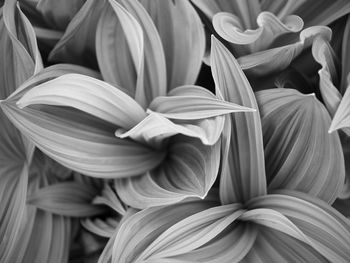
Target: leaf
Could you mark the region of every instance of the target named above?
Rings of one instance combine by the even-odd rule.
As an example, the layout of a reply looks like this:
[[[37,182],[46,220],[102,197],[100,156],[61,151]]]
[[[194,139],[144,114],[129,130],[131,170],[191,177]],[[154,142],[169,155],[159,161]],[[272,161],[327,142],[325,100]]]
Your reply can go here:
[[[266,208],[272,209],[284,215],[298,227],[307,237],[311,242],[309,245],[331,262],[347,262],[350,258],[350,225],[347,219],[340,214],[334,209],[320,200],[314,198],[308,195],[301,193],[284,190],[273,194],[253,199],[247,203],[247,209]]]
[[[201,66],[205,48],[205,36],[202,23],[197,13],[188,0],[183,1],[142,0],[141,2],[152,18],[161,38],[164,50],[168,80],[167,83],[168,90],[184,85],[191,85],[195,83]]]
[[[148,260],[166,258],[177,256],[194,250],[209,242],[222,232],[242,214],[241,205],[237,204],[230,204],[232,205],[219,206],[208,209],[197,213],[184,219],[167,229],[150,244],[141,254],[138,258],[138,260]]]
[[[319,76],[319,86],[321,93],[323,99],[327,109],[332,117],[335,113],[341,100],[341,95],[337,88],[332,84],[338,82],[337,77],[337,71],[335,63],[335,54],[329,43],[330,39],[330,36],[326,37],[319,36],[314,39],[312,47],[312,54],[314,58],[322,67],[318,72]]]
[[[259,234],[253,246],[245,258],[241,261],[242,263],[257,262],[324,262],[324,263],[329,262],[321,255],[309,246],[302,242],[279,231],[269,228],[265,228],[259,227]]]
[[[342,67],[341,68],[341,77],[340,90],[341,94],[344,94],[346,90],[349,83],[348,81],[348,77],[350,73],[350,54],[347,48],[345,48],[349,46],[350,36],[350,16],[348,15],[343,35],[342,44],[341,43],[342,48],[341,53],[341,58],[342,56],[341,63]]]
[[[166,94],[167,88],[165,56],[160,38],[156,28],[148,13],[138,1],[129,1],[121,0],[119,5],[115,0],[111,0],[109,1],[116,13],[124,32],[134,63],[137,61],[136,68],[137,78],[135,90],[135,99],[139,102],[141,106],[146,107],[153,98]],[[144,44],[141,43],[141,39],[139,26],[141,26],[143,33],[143,38]],[[132,30],[134,38],[129,35],[130,28],[134,28]],[[139,53],[143,45],[143,54]],[[100,52],[104,52],[109,51],[101,49]],[[106,53],[103,57],[109,57]],[[132,41],[130,40],[133,39],[138,42]],[[142,58],[138,56],[142,54]],[[138,52],[134,53],[136,49]]]
[[[187,202],[171,206],[152,208],[146,209],[133,215],[125,220],[121,225],[116,236],[113,248],[112,262],[134,262],[138,260],[140,256],[150,245],[156,239],[165,231],[182,220],[197,213],[216,206],[218,203],[205,201],[196,201],[192,202]]]
[[[276,47],[262,51],[243,56],[237,59],[242,69],[247,73],[255,76],[259,76],[264,75],[285,69],[300,53],[311,45],[313,40],[319,36],[326,37],[330,37],[331,32],[328,27],[320,26],[315,26],[304,29],[300,32],[299,37],[299,41],[287,43],[281,42],[281,46]]]
[[[268,187],[269,191],[276,189],[289,189],[301,191],[317,197],[331,204],[338,196],[341,192],[345,177],[345,170],[343,152],[338,134],[328,134],[328,128],[331,122],[330,117],[326,109],[317,99],[314,94],[310,94],[304,95],[293,89],[283,89],[279,88],[256,92],[256,96],[261,114],[265,153],[265,159]]]
[[[95,55],[95,40],[97,24],[103,9],[106,3],[106,0],[97,1],[91,0],[87,0],[70,22],[67,27],[64,34],[49,55],[49,60],[76,64],[89,65],[94,65],[96,60]]]
[[[87,218],[83,220],[82,219],[81,223],[83,227],[92,233],[103,237],[110,238],[112,237],[116,227],[118,226],[119,222],[116,220],[112,218],[107,218],[106,220],[102,220],[99,218],[93,219]]]
[[[240,202],[244,202],[255,196],[264,195],[266,192],[266,183],[262,135],[260,119],[258,111],[253,113],[244,113],[231,115],[232,128],[231,135],[231,140],[227,142],[223,145],[224,160],[228,157],[228,164],[221,173],[220,192],[220,197],[224,205],[225,204]],[[222,95],[225,100],[231,102],[239,104],[249,108],[258,109],[253,92],[248,81],[244,75],[237,62],[231,54],[219,41],[212,37],[212,56],[211,58],[212,72],[216,87]],[[226,126],[226,129],[230,127]]]
[[[349,131],[348,133],[347,131],[350,126],[349,124],[350,119],[349,116],[350,90],[349,88],[347,88],[344,95],[339,104],[333,117],[333,119],[329,128],[329,132],[332,133],[337,130],[341,129],[347,133],[347,135],[349,135]]]
[[[144,40],[142,28],[138,22],[128,11],[115,1],[110,1],[107,8],[104,9],[102,13],[97,27],[96,38],[96,53],[99,67],[103,76],[104,80],[116,86],[120,86],[124,88],[126,93],[133,97],[135,96],[137,76],[140,72],[144,54]],[[128,29],[128,33],[124,35],[123,27]]]
[[[252,109],[241,106],[218,99],[214,94],[203,88],[196,86],[181,86],[174,89],[165,96],[161,96],[154,99],[150,104],[149,109],[158,113],[167,118],[182,120],[195,120],[219,116],[221,115],[238,112],[255,111]]]
[[[139,177],[117,180],[115,185],[117,192],[122,200],[127,204],[133,207],[140,208],[163,205],[173,204],[190,197],[195,197],[204,198],[212,186],[216,179],[219,167],[220,151],[220,141],[211,146],[206,146],[196,139],[187,138],[183,136],[175,136],[168,141],[167,148],[167,158],[155,169]]]
[[[25,204],[28,180],[28,166],[24,164],[14,165],[9,164],[15,160],[7,160],[1,156],[0,177],[0,223],[1,221],[0,230],[0,236],[2,237],[0,243],[0,258],[1,262],[9,262],[11,254],[16,252],[16,242],[17,236],[21,228],[22,222],[25,217]],[[4,166],[5,161],[7,161],[8,166]]]
[[[12,105],[6,110],[6,114],[10,117],[12,122],[27,136],[45,153],[58,162],[72,169],[87,175],[104,178],[113,178],[135,176],[143,173],[157,166],[161,163],[164,157],[164,153],[160,151],[155,151],[145,146],[126,140],[115,138],[113,134],[113,127],[104,122],[92,117],[68,108],[58,107],[46,107],[39,110],[28,108],[21,110]],[[130,167],[130,163],[134,163],[134,167]]]
[[[80,10],[85,1],[86,0],[70,0],[59,3],[53,0],[39,0],[36,6],[37,10],[43,15],[44,19],[48,24],[57,29],[61,30],[65,30],[67,26],[76,13]]]
[[[221,37],[227,41],[234,44],[233,48],[235,51],[236,45],[248,45],[244,47],[240,46],[237,49],[246,51],[244,53],[238,52],[240,56],[264,50],[270,47],[274,40],[283,35],[289,33],[295,33],[300,31],[303,27],[303,22],[301,18],[297,16],[289,16],[282,20],[270,12],[260,12],[260,14],[256,17],[257,21],[257,28],[252,29],[245,27],[242,21],[242,17],[237,16],[234,14],[222,12],[216,14],[213,18],[213,25],[215,30],[219,35]]]
[[[107,183],[102,191],[101,196],[97,196],[93,199],[93,203],[96,204],[103,204],[108,206],[115,210],[118,213],[122,215],[123,215],[127,212],[126,211],[124,206],[117,195]]]
[[[104,82],[87,76],[76,74],[68,74],[44,83],[33,88],[24,94],[22,98],[16,104],[21,108],[36,104],[40,104],[72,107],[120,127],[127,129],[131,128],[145,118],[146,114],[140,106],[130,97],[118,89]]]
[[[346,0],[340,0],[332,1],[322,0],[317,2],[311,1],[304,1],[304,4],[300,5],[295,11],[294,9],[294,14],[299,15],[304,21],[306,27],[317,25],[328,25],[330,24],[339,18],[349,13],[350,11],[350,3]]]
[[[98,194],[96,189],[88,185],[81,184],[76,182],[61,182],[41,188],[33,194],[28,197],[27,202],[28,203],[48,212],[55,214],[72,217],[83,217],[99,215],[105,211],[104,207],[98,206],[92,204],[92,199]]]
[[[40,54],[37,45],[35,34],[32,26],[29,21],[16,4],[15,0],[8,0],[0,10],[0,31],[1,35],[0,40],[1,46],[0,50],[1,58],[1,64],[6,65],[0,72],[0,82],[2,85],[0,92],[0,98],[3,99],[8,96],[26,80],[34,74],[41,70],[43,67]]]

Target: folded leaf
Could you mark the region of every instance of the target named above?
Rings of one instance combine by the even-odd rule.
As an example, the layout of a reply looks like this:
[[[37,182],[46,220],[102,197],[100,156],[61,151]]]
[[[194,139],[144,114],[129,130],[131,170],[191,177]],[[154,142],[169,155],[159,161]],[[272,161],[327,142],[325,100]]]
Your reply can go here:
[[[28,197],[27,202],[28,203],[48,212],[55,214],[67,216],[72,217],[82,217],[93,216],[98,215],[107,210],[103,207],[91,204],[92,199],[98,194],[96,189],[88,185],[81,184],[76,182],[61,182],[63,183],[58,183],[41,188],[33,194]]]
[[[347,262],[350,258],[350,225],[347,219],[340,214],[334,209],[321,201],[303,193],[293,192],[283,190],[273,194],[253,199],[247,203],[247,209],[266,208],[272,209],[284,215],[298,227],[310,241],[310,246],[327,259],[332,262]]]
[[[203,144],[208,145],[214,145],[218,140],[222,131],[224,122],[224,117],[222,116],[194,121],[172,121],[155,112],[151,112],[148,116],[130,130],[126,131],[123,129],[118,129],[115,135],[119,138],[130,138],[134,140],[148,145],[153,148],[158,149],[163,148],[166,143],[166,139],[178,134],[181,134],[186,136],[200,139]]]
[[[140,73],[142,62],[144,55],[144,40],[142,28],[136,19],[116,1],[109,1],[109,3],[102,13],[97,27],[96,38],[96,54],[100,69],[104,80],[114,85],[119,85],[124,88],[126,93],[133,97],[135,96],[137,76]],[[124,34],[123,28],[128,28],[128,32]]]
[[[50,53],[48,58],[53,61],[69,62],[70,63],[88,65],[94,65],[96,60],[95,55],[95,37],[98,20],[106,3],[106,0],[97,1],[91,0],[87,0],[81,8],[75,15],[68,25],[63,36]]]
[[[55,160],[73,170],[75,170],[87,175],[105,178],[116,178],[141,174],[157,166],[164,159],[164,154],[161,150],[156,152],[149,148],[128,140],[119,139],[114,137],[113,132],[114,128],[105,122],[70,108],[46,106],[39,109],[27,107],[21,110],[10,102],[2,106],[6,114],[18,129],[31,139],[41,150]],[[130,168],[130,162],[136,164]]]
[[[46,22],[53,27],[60,30],[65,30],[69,22],[80,9],[83,4],[84,4],[85,0],[76,0],[70,1],[72,0],[65,1],[60,3],[54,0],[39,0],[36,7],[42,14]]]
[[[299,16],[289,16],[282,20],[277,17],[271,12],[262,12],[256,17],[258,28],[254,29],[246,28],[244,27],[240,17],[230,13],[223,13],[217,13],[213,18],[213,26],[217,33],[228,42],[235,44],[233,48],[234,50],[236,45],[248,45],[245,47],[236,47],[239,49],[245,49],[245,53],[238,52],[240,56],[259,51],[269,48],[273,41],[283,34],[299,32],[303,26],[303,22]]]
[[[350,42],[350,17],[348,14],[348,16],[344,30],[342,43],[341,58],[342,56],[341,63],[342,66],[341,71],[341,77],[340,90],[341,94],[344,94],[346,90],[349,83],[348,78],[348,77],[350,73],[350,54],[347,48],[349,46]]]
[[[149,260],[165,258],[177,256],[194,250],[209,242],[222,232],[242,214],[241,205],[236,204],[214,207],[195,214],[184,219],[167,229],[150,244],[141,254],[138,258],[138,260]]]
[[[319,86],[324,103],[331,116],[333,116],[335,113],[341,100],[341,95],[337,88],[332,84],[338,82],[337,72],[335,62],[335,54],[329,43],[331,37],[326,38],[321,36],[319,36],[314,39],[312,47],[312,53],[314,58],[322,67],[318,72],[320,78],[319,81]]]
[[[340,0],[332,1],[322,0],[315,2],[311,0],[302,2],[304,4],[299,5],[297,9],[293,12],[300,16],[304,21],[306,26],[323,25],[328,25],[330,24],[339,18],[349,13],[350,11],[350,3],[346,0]]]
[[[328,134],[328,128],[331,122],[330,117],[326,109],[317,99],[313,94],[304,95],[293,89],[279,89],[262,90],[256,93],[256,97],[259,105],[262,121],[267,179],[269,190],[278,189],[293,189],[313,195],[331,204],[338,196],[342,189],[345,177],[345,170],[343,152],[338,134]]]
[[[167,146],[167,157],[160,166],[146,174],[139,177],[122,179],[116,181],[116,189],[121,199],[127,204],[133,207],[140,208],[163,205],[173,204],[190,197],[204,198],[212,186],[216,179],[219,167],[220,151],[220,141],[211,146],[206,146],[196,139],[187,138],[183,136],[176,136],[171,138]]]
[[[266,183],[262,135],[260,119],[258,111],[253,113],[243,113],[231,115],[232,128],[231,135],[231,139],[229,143],[229,149],[225,152],[227,145],[223,145],[224,153],[229,154],[222,159],[228,158],[228,167],[224,168],[221,175],[220,190],[220,196],[223,204],[239,202],[244,202],[255,196],[264,195],[266,192]],[[220,92],[225,100],[254,109],[258,108],[254,95],[249,83],[234,57],[219,41],[212,37],[212,54],[211,58],[212,72],[216,87]]]
[[[98,218],[94,220],[93,220],[89,218],[86,219],[81,221],[82,226],[92,233],[96,234],[96,235],[108,238],[112,237],[116,227],[118,226],[119,222],[116,220],[112,218],[107,218],[106,220],[102,220]]]
[[[302,242],[288,235],[276,230],[268,228],[259,227],[259,234],[253,246],[245,258],[241,261],[242,263],[257,262],[296,262],[294,261],[303,262],[323,262],[325,263],[329,261],[309,246]]]
[[[6,160],[3,155],[3,152],[0,152],[0,159],[1,163],[0,168],[0,220],[1,223],[0,228],[0,236],[2,237],[0,243],[0,258],[1,262],[10,262],[10,257],[16,250],[16,240],[22,224],[22,221],[25,217],[25,204],[28,180],[28,166],[24,164],[14,164],[15,160]]]
[[[158,113],[167,118],[174,119],[190,120],[203,119],[236,112],[254,111],[255,110],[218,99],[214,94],[203,88],[195,86],[182,86],[174,89],[165,96],[155,98],[150,104],[149,109]]]
[[[124,206],[117,195],[107,183],[102,191],[101,196],[98,196],[94,198],[93,203],[96,204],[103,204],[108,206],[115,210],[118,213],[122,215],[126,214],[126,210]]]
[[[153,98],[166,94],[167,88],[165,56],[160,38],[156,28],[151,18],[141,4],[137,1],[130,1],[120,0],[120,5],[114,0],[110,0],[110,3],[115,11],[123,29],[132,57],[135,64],[137,57],[137,66],[136,68],[137,78],[135,90],[135,99],[145,108]],[[139,35],[140,31],[138,26],[141,26],[143,33],[143,39],[144,45],[140,42],[142,38]],[[132,33],[134,37],[128,36],[131,25],[133,29]],[[139,54],[143,45],[143,54]],[[106,52],[109,50],[100,50],[100,52]],[[134,53],[137,49],[138,53]],[[135,23],[135,18],[138,23]]]
[[[192,202],[188,202],[170,206],[155,208],[150,208],[137,213],[126,219],[120,227],[116,236],[113,248],[112,262],[134,262],[140,259],[140,255],[150,246],[153,241],[160,237],[163,232],[180,222],[184,219],[188,217],[217,205],[215,202],[201,201],[196,201]]]
[[[189,84],[194,84],[197,78],[201,66],[205,48],[205,35],[201,21],[197,13],[188,0],[165,1],[159,0],[142,0],[141,2],[152,18],[158,30],[163,46],[165,55],[168,80],[167,85],[169,91],[178,86]]]
[[[120,127],[127,129],[131,128],[145,118],[146,114],[140,106],[130,97],[118,89],[104,82],[87,76],[76,74],[68,74],[37,86],[26,92],[22,98],[16,104],[21,108],[36,104],[40,104],[72,107],[92,115]]]

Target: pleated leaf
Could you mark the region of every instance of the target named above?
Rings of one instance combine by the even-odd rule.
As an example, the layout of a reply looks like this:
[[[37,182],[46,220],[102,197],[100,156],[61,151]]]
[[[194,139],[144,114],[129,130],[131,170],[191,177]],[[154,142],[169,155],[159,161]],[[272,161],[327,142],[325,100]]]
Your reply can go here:
[[[109,2],[115,11],[120,23],[126,38],[126,42],[128,45],[130,54],[127,59],[133,58],[133,63],[137,62],[136,71],[137,76],[135,91],[135,98],[143,107],[147,106],[153,98],[161,95],[165,95],[167,90],[167,82],[165,58],[161,41],[156,28],[151,18],[141,4],[137,1],[128,1],[120,0],[120,4],[114,0],[110,0]],[[117,65],[113,62],[116,52],[112,50],[112,55],[109,55],[109,49],[104,49],[102,44],[98,47],[100,56],[107,59],[107,63],[112,66]],[[121,31],[114,31],[108,38],[112,37],[113,42],[115,38],[115,33]],[[125,45],[122,44],[123,52],[125,52]],[[142,36],[140,36],[140,26],[142,29]],[[119,72],[114,66],[113,71]],[[100,64],[105,62],[100,60]],[[128,35],[130,31],[132,34]]]
[[[146,209],[126,219],[124,223],[120,227],[115,239],[113,250],[112,262],[135,262],[142,261],[142,253],[147,252],[147,250],[153,242],[159,238],[162,238],[162,234],[169,229],[177,224],[181,224],[181,221],[191,216],[204,211],[213,207],[214,211],[217,204],[218,203],[206,201],[194,201],[171,206]],[[224,210],[219,207],[217,213],[213,217]],[[193,219],[195,225],[198,221],[200,227],[201,222]],[[201,217],[203,219],[205,224],[205,218]],[[194,216],[194,219],[198,218]],[[210,221],[209,216],[208,219]]]
[[[313,40],[319,36],[327,36],[331,33],[329,28],[320,26],[314,26],[305,29],[301,31],[299,37],[299,41],[295,42],[288,43],[284,43],[280,46],[276,44],[278,46],[273,48],[249,54],[238,58],[238,61],[242,69],[247,73],[256,76],[261,76],[270,73],[283,70],[288,67],[293,60],[304,50],[310,46]]]
[[[259,233],[254,244],[249,252],[244,259],[240,262],[244,263],[257,262],[325,262],[323,263],[330,262],[316,251],[305,244],[305,243],[294,238],[277,230],[265,227],[259,227]]]
[[[192,251],[207,243],[223,231],[240,216],[243,212],[240,208],[240,204],[233,204],[231,205],[219,206],[211,208],[195,214],[184,219],[167,229],[145,249],[139,257],[138,260],[149,260],[173,257]]]
[[[327,109],[332,117],[334,115],[337,109],[341,100],[341,95],[337,88],[332,84],[338,82],[337,71],[335,63],[335,54],[329,43],[330,39],[330,35],[326,36],[317,36],[313,42],[312,49],[312,54],[315,60],[320,64],[322,68],[318,71],[319,77],[319,86],[321,93],[323,99]]]
[[[323,0],[315,2],[311,0],[307,0],[302,4],[298,6],[294,13],[300,16],[304,21],[306,27],[317,25],[328,25],[330,24],[339,18],[349,13],[350,11],[350,3],[346,0],[339,0],[333,1]]]
[[[117,195],[113,190],[108,184],[106,184],[100,196],[95,197],[93,201],[94,204],[103,204],[108,206],[115,210],[118,213],[122,215],[123,215],[127,212],[126,211],[124,206]]]
[[[344,30],[342,43],[341,58],[342,67],[341,70],[341,76],[340,91],[343,95],[344,94],[346,90],[349,83],[348,82],[348,77],[350,73],[350,54],[347,47],[350,45],[350,17],[348,14],[346,25]]]
[[[96,29],[102,11],[106,3],[106,0],[97,1],[91,0],[87,0],[70,22],[65,30],[64,34],[49,55],[49,59],[53,61],[67,62],[70,63],[87,65],[95,63],[95,43]]]
[[[243,113],[231,115],[232,128],[230,141],[224,141],[223,152],[227,156],[223,156],[223,159],[228,158],[227,165],[222,171],[220,185],[220,196],[223,204],[243,202],[255,196],[266,194],[266,184],[262,133],[260,119],[258,111],[253,113]],[[254,95],[249,83],[234,57],[219,41],[212,37],[212,56],[211,58],[212,72],[216,87],[222,93],[224,100],[255,109],[258,108]]]
[[[74,74],[68,74],[37,86],[26,92],[22,98],[16,104],[21,108],[31,105],[40,104],[72,107],[113,124],[126,129],[131,128],[147,116],[140,106],[130,97],[117,88],[112,86],[107,83],[84,75]]]
[[[61,30],[65,30],[67,26],[76,13],[80,10],[85,1],[86,0],[76,0],[70,1],[72,0],[65,1],[60,3],[54,0],[39,0],[36,6],[37,10],[43,15],[44,19],[48,24],[57,29]]]
[[[274,40],[283,35],[289,33],[295,33],[300,31],[303,27],[303,22],[301,18],[297,16],[289,16],[282,21],[282,20],[270,12],[262,12],[256,17],[258,26],[256,29],[244,28],[241,18],[233,14],[224,12],[219,12],[213,18],[213,25],[215,30],[222,38],[231,43],[238,45],[247,45],[246,48],[240,46],[239,49],[245,49],[245,54],[240,52],[239,55],[245,55],[254,52],[260,51],[269,48],[274,41]]]
[[[329,115],[326,109],[317,99],[313,94],[304,95],[295,90],[289,89],[271,89],[257,92],[256,97],[259,105],[262,121],[267,179],[269,190],[278,189],[291,189],[301,191],[317,197],[329,203],[333,203],[342,189],[345,177],[345,170],[343,152],[338,134],[329,134],[328,130],[331,120]]]
[[[99,66],[104,80],[114,85],[121,85],[130,96],[134,97],[135,95],[137,77],[140,72],[143,58],[144,56],[144,40],[142,27],[134,17],[122,6],[115,1],[109,1],[108,5],[103,11],[97,27],[96,38],[96,53]],[[129,28],[126,34],[124,33],[123,28]]]
[[[27,203],[35,206],[43,210],[51,213],[65,216],[76,217],[82,217],[93,216],[98,215],[106,211],[105,207],[98,206],[92,204],[92,199],[98,194],[96,189],[88,185],[81,184],[76,182],[61,182],[63,183],[58,183],[41,188],[33,194],[28,197]]]
[[[121,199],[127,204],[133,207],[140,208],[163,205],[173,204],[190,197],[204,198],[214,183],[218,173],[220,158],[220,141],[211,146],[205,146],[197,139],[193,139],[179,135],[170,139],[167,148],[167,157],[158,168],[151,171],[139,177],[122,179],[116,181],[116,189]]]
[[[182,85],[194,84],[198,75],[204,54],[205,46],[205,36],[203,27],[200,19],[197,13],[188,0],[165,1],[159,0],[142,0],[141,2],[152,18],[161,38],[164,50],[166,62],[167,76],[167,86],[169,90]]]
[[[214,94],[203,88],[196,86],[182,86],[174,89],[165,96],[155,98],[150,104],[149,109],[158,113],[167,118],[185,120],[194,120],[208,118],[236,112],[242,112],[253,111],[255,110],[218,99]]]
[[[300,229],[310,242],[309,245],[319,253],[331,262],[348,262],[350,258],[350,225],[347,219],[334,209],[322,201],[304,193],[283,190],[270,195],[253,199],[247,204],[247,208],[251,209],[262,208],[267,208],[272,209],[284,215],[296,226]]]

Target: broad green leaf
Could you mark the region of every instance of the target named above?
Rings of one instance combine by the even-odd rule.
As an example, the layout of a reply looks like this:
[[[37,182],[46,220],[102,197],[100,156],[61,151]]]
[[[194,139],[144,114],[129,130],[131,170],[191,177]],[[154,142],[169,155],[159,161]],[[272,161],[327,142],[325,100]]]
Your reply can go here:
[[[51,26],[57,29],[61,30],[65,30],[67,26],[74,16],[80,9],[86,0],[68,0],[59,2],[54,0],[39,0],[36,7],[40,12],[43,16],[46,22]]]
[[[82,217],[93,216],[101,214],[106,211],[105,207],[100,206],[92,204],[93,198],[98,194],[97,189],[94,189],[93,187],[75,182],[62,182],[54,184],[41,188],[32,195],[28,196],[27,200],[27,204],[33,205],[45,211],[55,214],[72,217]]]
[[[253,199],[247,203],[247,209],[265,208],[272,209],[284,215],[298,227],[310,241],[310,246],[331,262],[348,262],[350,258],[350,226],[349,221],[334,209],[320,200],[305,194],[283,190],[270,195],[260,197]]]
[[[75,15],[68,25],[63,36],[50,53],[49,58],[52,61],[66,62],[87,65],[94,65],[96,60],[95,55],[95,40],[97,24],[103,9],[106,4],[106,0],[94,1],[96,0],[87,0],[81,8]]]
[[[113,124],[124,129],[130,129],[146,117],[146,114],[140,106],[130,97],[118,89],[104,82],[84,75],[74,74],[68,74],[46,82],[31,89],[23,95],[23,96],[16,104],[21,108],[31,105],[40,104],[72,107]]]
[[[141,2],[152,18],[158,30],[163,45],[165,56],[168,81],[167,86],[168,90],[183,85],[191,85],[195,83],[201,66],[205,48],[205,36],[203,26],[197,13],[188,0],[165,1],[161,0],[142,0]]]
[[[257,17],[257,29],[245,28],[240,17],[230,13],[220,12],[213,17],[213,26],[216,31],[222,38],[231,43],[234,44],[233,48],[235,51],[235,45],[248,45],[245,47],[236,47],[246,51],[243,53],[239,52],[239,56],[250,54],[248,53],[257,52],[269,48],[274,41],[276,39],[282,35],[289,33],[295,33],[300,31],[303,27],[303,22],[299,16],[289,16],[283,20],[280,19],[270,12],[261,12]]]
[[[211,146],[205,146],[197,139],[193,139],[178,135],[170,139],[167,145],[167,158],[155,169],[139,177],[121,179],[116,181],[116,190],[122,200],[127,204],[133,207],[142,208],[176,203],[186,198],[195,197],[204,198],[214,183],[218,173],[220,157],[220,141]]]
[[[219,41],[212,37],[212,54],[211,58],[212,72],[216,87],[222,95],[224,100],[258,110],[253,113],[243,113],[231,115],[232,128],[230,141],[223,145],[223,152],[228,155],[222,157],[223,159],[228,158],[228,166],[222,171],[220,185],[220,196],[223,204],[240,202],[244,202],[256,196],[263,195],[266,193],[266,184],[262,133],[260,119],[258,108],[253,92],[247,79],[233,56]]]
[[[263,132],[268,189],[291,189],[301,191],[317,197],[329,203],[333,203],[342,190],[345,177],[345,170],[343,152],[339,137],[337,133],[331,134],[327,133],[331,122],[330,116],[325,108],[317,99],[314,94],[304,95],[293,89],[283,89],[279,88],[256,92],[256,97],[258,102],[261,115]]]
[[[142,28],[136,19],[116,1],[109,1],[108,7],[103,10],[102,14],[97,27],[96,38],[96,54],[100,69],[103,76],[104,80],[114,85],[119,85],[124,88],[126,93],[133,97],[135,96],[136,83],[138,74],[140,73],[142,62],[144,55],[144,40]],[[123,28],[128,28],[128,33],[124,34]]]
[[[155,240],[165,231],[182,220],[197,213],[218,205],[216,202],[201,201],[196,201],[177,204],[177,205],[146,209],[133,215],[125,220],[121,225],[116,236],[113,248],[112,262],[137,262],[141,255],[151,244]]]
[[[181,86],[174,89],[165,96],[155,98],[150,104],[149,109],[158,113],[167,118],[172,119],[192,120],[214,117],[231,113],[240,112],[255,111],[252,109],[221,100],[206,89],[196,86]]]

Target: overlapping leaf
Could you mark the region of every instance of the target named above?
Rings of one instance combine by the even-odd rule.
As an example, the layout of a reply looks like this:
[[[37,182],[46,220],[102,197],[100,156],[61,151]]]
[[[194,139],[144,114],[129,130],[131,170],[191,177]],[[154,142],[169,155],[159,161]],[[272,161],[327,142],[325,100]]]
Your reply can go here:
[[[246,201],[255,196],[266,194],[266,184],[263,145],[260,117],[258,112],[253,113],[244,113],[232,115],[231,120],[232,124],[231,139],[223,142],[223,152],[228,154],[222,158],[229,158],[224,165],[223,171],[221,175],[220,190],[221,199],[224,204]],[[217,89],[222,93],[225,100],[255,109],[258,108],[254,95],[249,83],[232,54],[217,40],[212,37],[212,72]],[[225,151],[229,147],[228,152]]]
[[[203,27],[199,17],[197,13],[188,0],[165,1],[159,0],[140,0],[152,18],[161,38],[165,54],[167,74],[167,88],[169,90],[182,85],[194,84],[200,69],[205,47],[205,37]]]
[[[75,182],[61,182],[63,183],[58,183],[41,188],[33,194],[28,197],[27,202],[28,203],[37,207],[43,210],[51,213],[65,216],[76,217],[82,217],[98,215],[104,212],[106,209],[103,207],[92,204],[92,200],[97,194],[97,189],[95,189],[89,185],[86,185]]]
[[[336,199],[342,189],[345,175],[345,168],[342,148],[338,134],[328,134],[328,128],[331,122],[330,117],[324,106],[319,102],[313,94],[304,95],[295,90],[289,89],[271,89],[262,91],[256,93],[257,100],[259,105],[262,121],[268,189],[292,189],[304,192],[316,196],[325,201],[331,203]]]

